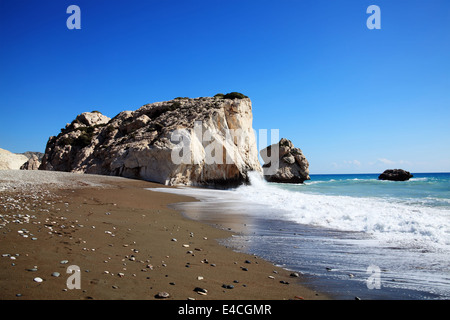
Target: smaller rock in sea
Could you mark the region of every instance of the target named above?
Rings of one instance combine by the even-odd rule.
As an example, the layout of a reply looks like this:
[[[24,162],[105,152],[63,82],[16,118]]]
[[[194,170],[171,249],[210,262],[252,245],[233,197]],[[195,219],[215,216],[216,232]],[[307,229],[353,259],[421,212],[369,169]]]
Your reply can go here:
[[[413,177],[413,175],[409,172],[402,169],[388,169],[383,172],[383,173],[379,175],[378,179],[381,180],[404,181],[406,181]]]

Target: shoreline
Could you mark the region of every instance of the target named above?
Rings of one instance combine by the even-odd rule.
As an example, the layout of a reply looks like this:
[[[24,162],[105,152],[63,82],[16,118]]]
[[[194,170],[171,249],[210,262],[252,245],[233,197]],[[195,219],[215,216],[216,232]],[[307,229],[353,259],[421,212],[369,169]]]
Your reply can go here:
[[[5,300],[55,299],[60,300],[96,299],[101,300],[158,299],[158,293],[167,292],[170,297],[161,300],[275,300],[330,299],[327,295],[314,291],[302,285],[302,279],[290,277],[290,272],[267,261],[249,254],[239,253],[219,243],[220,239],[231,237],[232,233],[183,216],[182,212],[169,207],[172,203],[198,201],[190,197],[144,190],[150,188],[169,187],[149,182],[116,177],[48,172],[40,172],[33,175],[61,176],[67,186],[42,184],[40,188],[33,184],[9,183],[0,193],[4,206],[0,206],[2,225],[0,232],[1,253],[0,262],[0,299]],[[68,265],[75,265],[80,267],[81,289],[67,289],[66,281],[71,274],[66,273]],[[194,291],[196,287],[208,290],[206,296]],[[31,173],[7,172],[9,176],[19,175],[23,177]],[[35,282],[35,278],[41,278],[43,282]]]
[[[256,184],[229,191],[194,189],[190,188],[172,189],[158,189],[162,192],[169,192],[181,195],[193,196],[202,201],[175,204],[171,206],[182,211],[185,216],[227,230],[232,230],[237,235],[220,242],[236,251],[256,255],[286,269],[304,274],[303,278],[310,278],[306,285],[320,292],[325,292],[334,299],[343,300],[351,299],[374,300],[403,300],[448,299],[448,280],[445,276],[446,259],[445,252],[417,241],[411,244],[407,242],[386,242],[372,234],[357,231],[337,229],[299,223],[294,220],[296,211],[285,211],[277,201],[274,206],[264,199],[282,199],[288,208],[288,203],[300,203],[308,197],[306,192],[300,197],[287,197],[298,193],[281,193],[273,186]],[[369,287],[369,278],[368,269],[374,267],[379,268],[378,276],[380,287]],[[318,199],[311,199],[312,205],[302,212],[316,212],[314,206]],[[322,204],[334,199],[323,194]],[[330,202],[340,206],[341,202]],[[413,183],[421,185],[422,180]]]

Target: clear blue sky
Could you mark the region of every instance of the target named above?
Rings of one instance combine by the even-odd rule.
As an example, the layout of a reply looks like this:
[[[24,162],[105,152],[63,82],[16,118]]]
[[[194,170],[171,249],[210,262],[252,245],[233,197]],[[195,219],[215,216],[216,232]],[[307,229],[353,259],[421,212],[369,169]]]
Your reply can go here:
[[[237,91],[244,93],[253,100],[254,129],[280,129],[280,136],[293,140],[294,145],[301,148],[309,161],[311,173],[344,173],[379,172],[385,169],[397,167],[416,172],[450,171],[450,1],[446,0],[352,0],[252,1],[248,0],[132,1],[65,0],[51,1],[0,0],[0,147],[14,152],[43,151],[49,136],[58,134],[60,129],[82,112],[98,110],[111,117],[124,110],[134,110],[147,103],[168,100],[180,96],[198,97]],[[81,9],[81,30],[70,30],[66,27],[67,7],[76,3]],[[368,30],[366,8],[373,3],[381,8],[381,30]]]

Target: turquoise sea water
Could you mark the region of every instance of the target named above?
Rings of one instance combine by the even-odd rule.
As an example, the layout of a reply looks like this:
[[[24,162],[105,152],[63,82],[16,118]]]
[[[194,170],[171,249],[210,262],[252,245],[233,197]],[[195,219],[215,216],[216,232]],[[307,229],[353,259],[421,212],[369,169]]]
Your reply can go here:
[[[413,173],[415,177],[406,182],[380,181],[377,174],[333,175],[311,175],[311,180],[299,185],[268,183],[256,174],[251,174],[251,184],[230,190],[212,190],[189,188],[181,188],[170,191],[197,197],[201,202],[180,204],[176,206],[192,218],[212,223],[222,220],[225,227],[227,221],[245,221],[244,232],[222,242],[238,251],[256,254],[288,269],[301,272],[311,277],[311,286],[345,299],[357,296],[364,299],[450,299],[450,173]],[[379,270],[380,288],[370,289],[367,282],[371,275],[370,270],[374,266]]]
[[[290,186],[286,185],[281,186],[304,192],[335,195],[344,195],[358,197],[371,197],[389,199],[394,199],[401,202],[406,202],[439,207],[450,208],[450,173],[415,173],[413,178],[406,182],[387,181],[377,180],[378,174],[356,174],[334,175],[311,175],[311,180],[305,182],[306,188],[300,189],[301,185]]]

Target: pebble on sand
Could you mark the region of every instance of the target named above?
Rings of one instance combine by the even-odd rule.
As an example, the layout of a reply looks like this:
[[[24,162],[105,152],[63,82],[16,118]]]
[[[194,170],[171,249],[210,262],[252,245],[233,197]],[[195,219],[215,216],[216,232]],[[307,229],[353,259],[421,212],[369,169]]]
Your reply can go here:
[[[170,294],[166,292],[163,291],[158,293],[155,296],[155,298],[162,299],[169,298],[170,296]]]
[[[196,287],[195,286],[194,291],[201,295],[207,295],[207,289],[202,288],[198,287]]]

